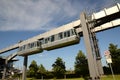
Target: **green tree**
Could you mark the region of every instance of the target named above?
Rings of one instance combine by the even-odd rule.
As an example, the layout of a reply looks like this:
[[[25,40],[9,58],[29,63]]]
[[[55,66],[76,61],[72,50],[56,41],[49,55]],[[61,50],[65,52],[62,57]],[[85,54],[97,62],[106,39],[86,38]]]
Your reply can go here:
[[[81,75],[84,76],[88,74],[88,65],[86,57],[82,51],[80,50],[77,55],[75,59],[76,60],[75,63],[75,72],[77,75]]]
[[[58,57],[52,66],[53,68],[54,76],[58,78],[62,78],[64,75],[66,70],[65,69],[65,62],[63,62],[63,60],[59,57]]]
[[[115,45],[111,43],[109,45],[109,50],[111,54],[112,60],[112,66],[115,73],[120,73],[120,67],[119,69],[120,63],[120,50],[117,45]]]
[[[33,60],[30,65],[29,67],[28,76],[31,77],[36,77],[37,74],[35,73],[38,71],[38,67],[36,62],[37,61]]]
[[[38,72],[37,70],[38,75],[37,76],[38,78],[42,78],[46,75],[46,71],[47,72],[45,68],[41,63],[38,67]],[[40,76],[41,76],[42,77],[40,77]]]

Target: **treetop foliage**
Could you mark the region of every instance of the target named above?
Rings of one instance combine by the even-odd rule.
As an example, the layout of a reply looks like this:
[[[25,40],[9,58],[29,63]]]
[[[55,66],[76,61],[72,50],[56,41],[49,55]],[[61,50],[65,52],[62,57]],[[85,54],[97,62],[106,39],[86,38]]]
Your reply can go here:
[[[82,51],[80,50],[77,55],[75,59],[76,60],[75,63],[75,72],[77,75],[81,75],[86,76],[84,75],[88,74],[88,65],[86,57]]]
[[[66,68],[65,65],[65,61],[64,63],[60,57],[58,57],[52,66],[53,68],[54,76],[58,78],[64,75],[66,70],[64,69]]]
[[[41,63],[38,67],[38,71],[36,72],[43,74],[47,73],[46,72],[46,69],[45,68]]]
[[[112,60],[112,64],[113,70],[116,74],[120,73],[120,67],[119,69],[120,63],[120,48],[117,47],[119,46],[112,44],[114,43],[110,43],[109,46],[109,50],[111,54]]]

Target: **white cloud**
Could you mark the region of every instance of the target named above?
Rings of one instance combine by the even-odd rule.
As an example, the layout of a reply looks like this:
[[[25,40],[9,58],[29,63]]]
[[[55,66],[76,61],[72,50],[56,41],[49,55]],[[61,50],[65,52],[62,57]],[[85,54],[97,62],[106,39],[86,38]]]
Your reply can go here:
[[[0,31],[4,31],[15,30],[19,31],[26,30],[47,30],[60,26],[57,24],[67,22],[67,20],[74,18],[77,16],[79,17],[80,11],[83,10],[86,5],[89,6],[92,4],[87,2],[82,2],[82,0],[79,1],[79,0],[75,0],[77,1],[75,3],[74,0],[0,0]],[[80,2],[81,1],[81,3],[77,3],[78,1]],[[91,5],[94,6],[96,5]]]

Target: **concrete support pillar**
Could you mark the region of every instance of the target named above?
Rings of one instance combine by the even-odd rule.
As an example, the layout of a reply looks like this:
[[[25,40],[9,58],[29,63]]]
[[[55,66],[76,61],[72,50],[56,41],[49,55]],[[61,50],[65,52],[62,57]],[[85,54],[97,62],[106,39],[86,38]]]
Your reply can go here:
[[[101,60],[97,60],[97,64],[100,76],[104,75],[102,64]]]
[[[26,80],[26,78],[27,66],[28,56],[24,56],[24,58],[23,69],[22,80]]]
[[[86,20],[86,16],[85,13],[81,13],[80,18],[83,32],[83,36],[86,48],[87,55],[89,70],[91,80],[100,80],[100,76],[99,75],[97,66],[96,61],[96,57],[95,56],[92,48],[90,36],[89,27],[87,24]]]
[[[8,61],[6,60],[5,59],[5,64],[3,74],[2,76],[2,80],[6,80],[5,79],[7,68]]]

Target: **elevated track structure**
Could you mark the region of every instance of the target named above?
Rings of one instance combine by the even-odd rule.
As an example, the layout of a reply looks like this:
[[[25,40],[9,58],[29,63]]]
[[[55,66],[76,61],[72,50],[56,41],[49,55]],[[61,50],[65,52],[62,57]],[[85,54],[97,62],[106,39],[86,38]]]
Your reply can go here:
[[[80,15],[80,19],[64,25],[52,30],[48,31],[44,33],[33,37],[15,44],[7,47],[3,49],[0,50],[0,54],[16,49],[18,49],[17,54],[14,54],[16,55],[12,57],[19,56],[23,56],[24,58],[24,62],[23,79],[21,80],[26,80],[26,76],[27,60],[27,56],[43,52],[45,50],[49,51],[55,49],[59,48],[76,44],[78,44],[80,40],[80,37],[84,37],[85,45],[86,45],[86,49],[87,53],[88,61],[90,76],[91,80],[100,80],[100,75],[104,74],[103,73],[101,62],[101,58],[97,41],[95,33],[110,29],[120,26],[120,5],[118,2],[117,4],[109,8],[106,8],[98,12],[94,13],[93,13],[90,15],[88,15],[84,12],[83,11]]]

